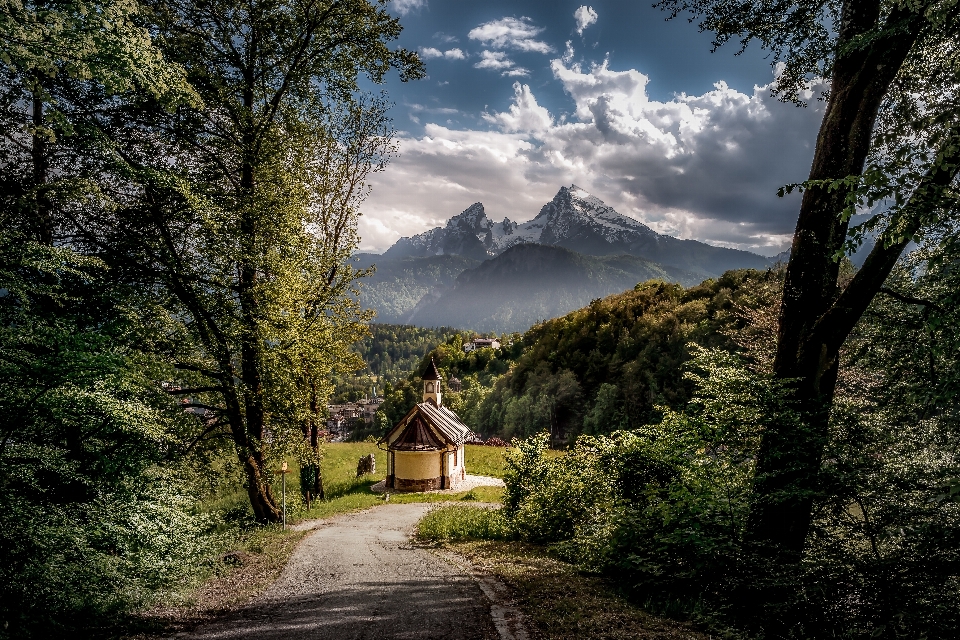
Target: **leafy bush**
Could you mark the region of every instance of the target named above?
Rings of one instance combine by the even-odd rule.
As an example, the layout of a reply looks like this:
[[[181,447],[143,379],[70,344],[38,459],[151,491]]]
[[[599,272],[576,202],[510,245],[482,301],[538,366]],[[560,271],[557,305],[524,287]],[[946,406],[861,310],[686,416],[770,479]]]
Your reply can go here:
[[[504,511],[513,532],[522,539],[551,545],[556,553],[586,570],[610,574],[639,598],[661,608],[680,606],[687,612],[724,607],[727,593],[736,590],[738,576],[746,570],[743,539],[756,450],[759,443],[759,424],[791,420],[792,414],[782,401],[782,392],[770,377],[748,370],[739,358],[722,350],[707,350],[691,345],[693,357],[687,376],[698,391],[684,413],[663,408],[660,423],[608,435],[580,436],[566,455],[554,458],[547,457],[547,433],[515,442],[509,454]]]
[[[499,509],[455,504],[432,509],[418,524],[416,532],[418,537],[424,540],[437,541],[479,539],[490,540],[510,539],[511,535],[507,523]]]

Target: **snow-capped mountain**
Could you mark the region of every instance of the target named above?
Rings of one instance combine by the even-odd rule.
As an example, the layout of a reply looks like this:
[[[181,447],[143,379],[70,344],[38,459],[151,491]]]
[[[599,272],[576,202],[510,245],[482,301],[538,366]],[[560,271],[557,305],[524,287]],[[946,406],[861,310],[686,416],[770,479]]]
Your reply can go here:
[[[500,222],[494,222],[487,217],[482,203],[475,203],[448,221],[445,227],[439,227],[412,237],[401,238],[383,256],[387,258],[455,254],[481,260],[495,256],[517,244],[534,243],[565,247],[584,254],[600,256],[622,254],[633,255],[712,277],[732,268],[764,268],[770,264],[766,258],[748,252],[716,247],[692,240],[681,240],[659,234],[637,220],[621,214],[598,198],[574,185],[560,188],[553,200],[545,205],[534,219],[524,223],[517,223],[505,218]]]
[[[533,220],[523,223],[517,223],[505,218],[500,223],[488,219],[482,203],[475,203],[448,221],[445,227],[438,227],[410,238],[402,238],[384,254],[391,257],[437,255],[454,253],[479,257],[471,254],[480,252],[481,246],[485,257],[492,257],[517,244],[532,243],[567,246],[583,251],[579,245],[585,241],[591,244],[599,244],[598,248],[622,248],[641,239],[654,239],[659,235],[641,222],[620,214],[597,198],[576,186],[561,187],[554,199],[545,205]]]

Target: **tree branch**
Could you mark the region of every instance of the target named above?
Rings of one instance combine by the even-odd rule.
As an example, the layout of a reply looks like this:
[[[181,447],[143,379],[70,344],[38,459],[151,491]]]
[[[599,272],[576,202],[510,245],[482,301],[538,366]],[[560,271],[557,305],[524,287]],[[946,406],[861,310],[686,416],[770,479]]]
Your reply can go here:
[[[938,155],[939,162],[930,167],[900,213],[900,218],[905,223],[894,232],[900,237],[896,240],[880,237],[861,268],[827,312],[815,323],[812,332],[819,335],[823,341],[833,349],[838,349],[882,287],[903,251],[921,227],[925,213],[937,207],[941,202],[943,190],[952,183],[960,167],[960,122],[949,131]],[[885,234],[890,233],[890,226]]]
[[[886,287],[880,287],[879,292],[887,295],[897,300],[906,304],[919,305],[942,312],[943,308],[939,305],[931,301],[926,300],[902,294]]]

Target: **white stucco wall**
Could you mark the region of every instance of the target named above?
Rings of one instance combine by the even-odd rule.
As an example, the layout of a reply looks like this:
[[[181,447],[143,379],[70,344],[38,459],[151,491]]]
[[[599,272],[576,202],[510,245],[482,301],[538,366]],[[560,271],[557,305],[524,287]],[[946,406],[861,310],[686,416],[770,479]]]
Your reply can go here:
[[[441,474],[440,466],[441,458],[439,451],[419,452],[397,451],[394,458],[395,466],[393,473],[395,477],[404,479],[415,480],[438,478]]]

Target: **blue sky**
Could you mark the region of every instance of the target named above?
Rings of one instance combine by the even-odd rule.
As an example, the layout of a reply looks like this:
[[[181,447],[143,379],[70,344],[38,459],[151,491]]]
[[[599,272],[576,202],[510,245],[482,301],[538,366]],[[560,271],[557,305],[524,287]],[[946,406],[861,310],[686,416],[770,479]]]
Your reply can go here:
[[[811,86],[810,107],[781,104],[769,94],[775,76],[767,53],[755,47],[738,56],[736,44],[711,53],[711,39],[683,17],[670,21],[646,2],[467,2],[448,0],[393,0],[390,7],[405,27],[398,44],[420,52],[427,66],[427,79],[402,84],[395,76],[387,82],[400,151],[385,171],[373,177],[360,228],[363,250],[382,251],[400,237],[426,231],[479,200],[491,219],[530,220],[561,186],[575,183],[625,213],[671,235],[775,255],[789,244],[799,201],[776,198],[778,186],[805,179],[823,106],[815,97],[824,87]]]

